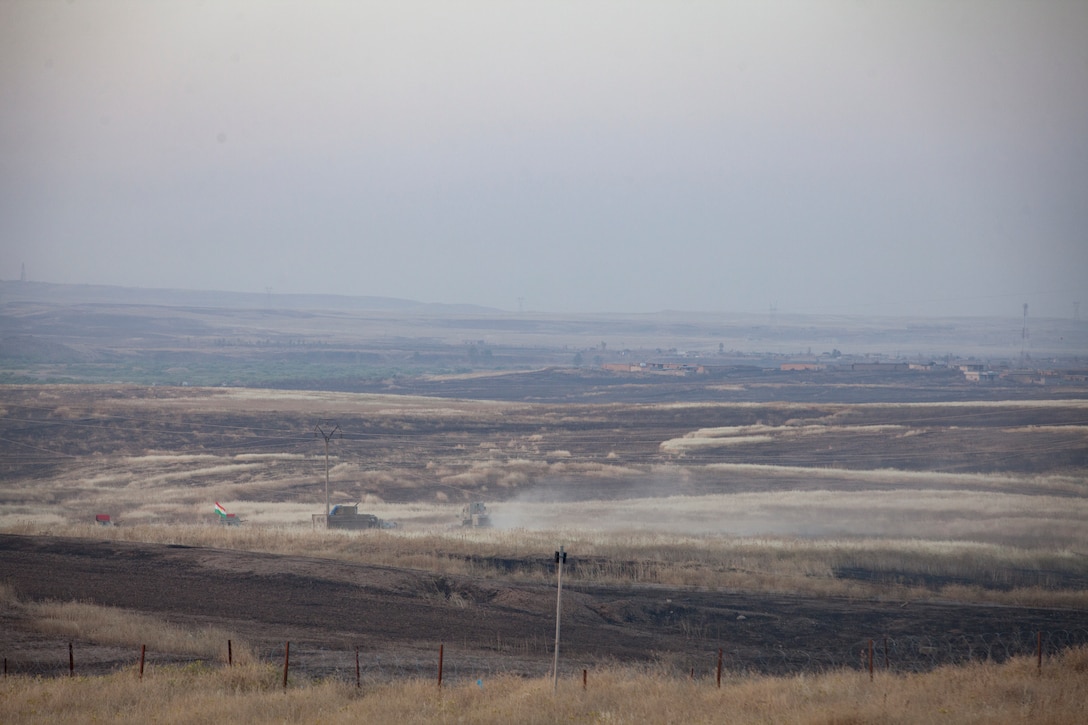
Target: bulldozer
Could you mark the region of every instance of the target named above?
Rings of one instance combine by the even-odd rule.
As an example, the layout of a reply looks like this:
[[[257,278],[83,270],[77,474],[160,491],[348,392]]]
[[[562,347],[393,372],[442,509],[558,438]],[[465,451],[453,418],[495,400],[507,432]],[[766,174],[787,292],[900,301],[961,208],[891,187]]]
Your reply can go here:
[[[462,510],[462,526],[478,528],[491,526],[491,521],[490,514],[486,506],[483,502],[472,502],[464,506]]]

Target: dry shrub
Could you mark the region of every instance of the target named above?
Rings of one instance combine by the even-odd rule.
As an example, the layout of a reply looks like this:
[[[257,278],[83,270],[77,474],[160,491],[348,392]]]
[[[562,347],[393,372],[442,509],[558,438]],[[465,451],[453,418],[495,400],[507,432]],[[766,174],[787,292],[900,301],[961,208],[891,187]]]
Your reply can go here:
[[[276,664],[268,663],[259,663],[250,659],[236,660],[233,666],[219,670],[219,676],[222,680],[225,688],[234,693],[269,692],[282,687],[281,670]]]
[[[1077,673],[1088,673],[1088,645],[1083,645],[1064,651],[1059,657],[1059,666],[1064,669],[1068,669]]]

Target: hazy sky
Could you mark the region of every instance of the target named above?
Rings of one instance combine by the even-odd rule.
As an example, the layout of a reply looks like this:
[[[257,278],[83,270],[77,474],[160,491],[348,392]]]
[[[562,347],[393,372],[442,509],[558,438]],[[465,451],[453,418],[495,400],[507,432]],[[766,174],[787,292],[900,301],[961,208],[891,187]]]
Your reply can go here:
[[[288,2],[235,0],[158,2],[3,0],[0,4],[0,278],[46,281],[259,292],[376,295],[557,312],[691,310],[788,313],[1020,315],[1026,301],[1033,315],[1071,317],[1075,301],[1088,302],[1088,2],[969,0],[738,2]]]

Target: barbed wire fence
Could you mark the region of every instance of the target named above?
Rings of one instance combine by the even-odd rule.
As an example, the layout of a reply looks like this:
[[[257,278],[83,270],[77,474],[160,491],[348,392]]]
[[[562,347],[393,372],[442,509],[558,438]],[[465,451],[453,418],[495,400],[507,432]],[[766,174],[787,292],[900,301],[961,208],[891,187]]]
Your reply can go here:
[[[842,647],[819,650],[789,649],[777,646],[765,648],[731,648],[724,642],[721,648],[725,670],[735,674],[813,674],[844,669],[885,671],[895,673],[921,673],[944,666],[983,662],[1002,663],[1016,657],[1038,657],[1041,665],[1069,649],[1088,645],[1088,628],[1037,630],[1026,629],[975,634],[874,636],[844,642]],[[369,684],[409,679],[440,679],[449,684],[480,682],[495,675],[547,676],[551,663],[529,657],[512,662],[468,649],[450,648],[443,659],[438,643],[432,649],[368,652],[363,649],[339,649],[286,643],[275,645],[269,644],[251,649],[254,660],[278,667],[284,664],[285,654],[289,653],[290,681],[331,680]],[[138,667],[140,648],[107,647],[79,641],[57,648],[55,654],[44,654],[39,647],[32,656],[3,655],[3,676],[32,676],[46,678],[101,675]],[[183,667],[208,671],[229,666],[225,657],[204,657],[147,652],[145,667]],[[672,657],[669,664],[655,669],[664,676],[709,676],[719,652],[715,647],[698,660]],[[562,677],[582,677],[584,664],[567,661],[559,668]]]

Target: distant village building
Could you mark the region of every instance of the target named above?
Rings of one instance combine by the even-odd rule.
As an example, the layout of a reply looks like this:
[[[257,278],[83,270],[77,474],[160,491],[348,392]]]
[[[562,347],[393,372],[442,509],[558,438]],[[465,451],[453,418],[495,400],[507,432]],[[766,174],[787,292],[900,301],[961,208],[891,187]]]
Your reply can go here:
[[[607,371],[628,373],[631,372],[641,372],[640,364],[624,363],[604,363],[601,368]]]
[[[1007,372],[1000,377],[1006,381],[1019,384],[1038,384],[1042,382],[1041,376],[1035,371],[1016,370]],[[965,372],[965,376],[969,373]]]
[[[981,363],[961,363],[954,366],[964,374],[965,380],[973,382],[993,381],[997,376],[995,372],[988,370],[988,365]]]
[[[670,362],[644,362],[640,363],[602,363],[602,369],[613,372],[630,373],[649,373],[681,376],[692,374],[703,374],[707,371],[704,366],[695,364]]]

